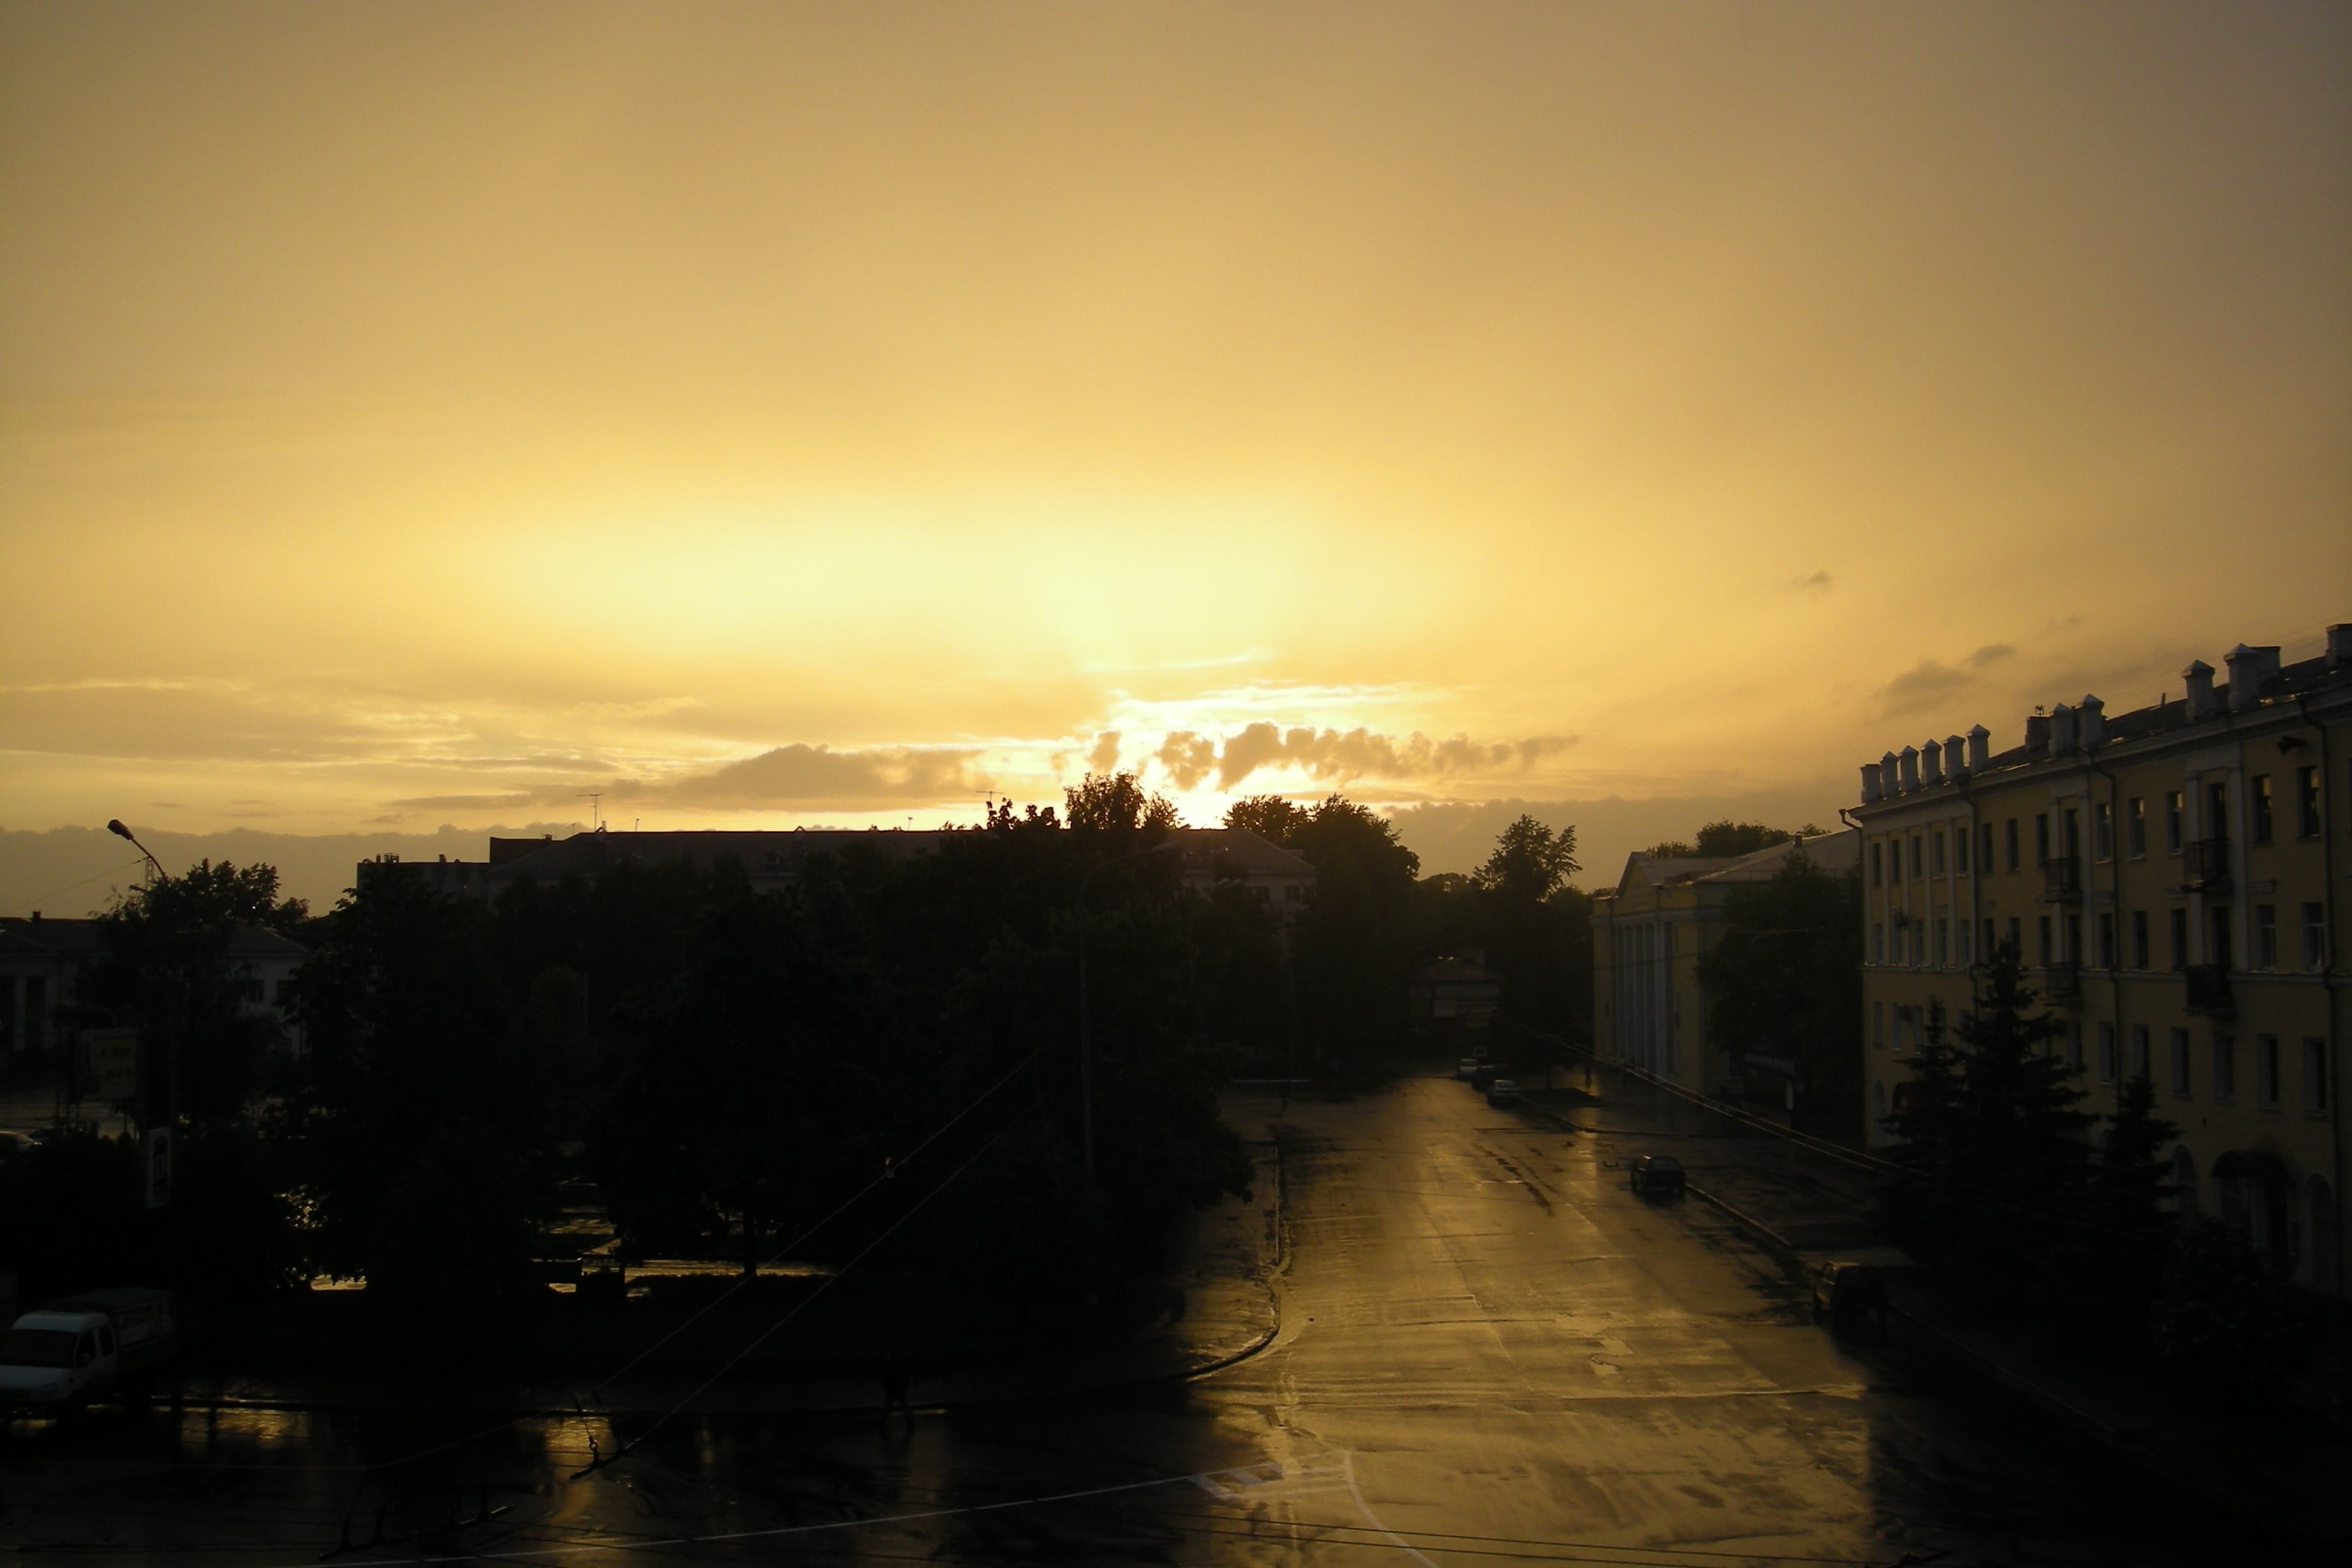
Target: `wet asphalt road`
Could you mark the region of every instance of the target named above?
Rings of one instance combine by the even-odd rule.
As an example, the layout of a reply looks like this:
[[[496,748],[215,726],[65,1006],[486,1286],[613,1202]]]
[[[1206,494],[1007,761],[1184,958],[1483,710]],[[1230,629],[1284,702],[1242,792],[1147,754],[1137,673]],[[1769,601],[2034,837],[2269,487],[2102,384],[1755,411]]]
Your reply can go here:
[[[482,1417],[98,1412],[69,1430],[18,1425],[0,1449],[0,1548],[88,1562],[308,1562],[348,1538],[347,1563],[469,1558],[557,1563],[656,1560],[959,1563],[1474,1563],[1527,1560],[1663,1564],[1884,1563],[2196,1563],[2238,1556],[2221,1525],[2034,1417],[1894,1344],[1843,1346],[1813,1322],[1802,1292],[1705,1205],[1636,1198],[1617,1164],[1643,1138],[1560,1131],[1488,1107],[1465,1086],[1433,1077],[1341,1103],[1243,1101],[1245,1131],[1283,1140],[1288,1224],[1279,1336],[1260,1354],[1194,1383],[879,1427],[874,1420],[740,1417],[673,1423],[622,1463],[572,1477],[615,1436],[603,1421],[528,1421],[478,1436]]]

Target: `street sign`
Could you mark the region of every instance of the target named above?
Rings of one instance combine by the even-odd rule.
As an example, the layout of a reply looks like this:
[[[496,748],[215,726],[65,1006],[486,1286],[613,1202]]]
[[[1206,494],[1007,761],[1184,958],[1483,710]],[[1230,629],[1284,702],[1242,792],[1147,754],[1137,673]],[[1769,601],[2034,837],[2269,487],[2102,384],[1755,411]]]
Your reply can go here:
[[[89,1028],[81,1032],[82,1070],[82,1099],[100,1100],[122,1100],[135,1098],[139,1090],[140,1036],[136,1027]]]
[[[157,1126],[145,1134],[145,1207],[151,1210],[167,1205],[172,1198],[173,1150],[172,1129]]]

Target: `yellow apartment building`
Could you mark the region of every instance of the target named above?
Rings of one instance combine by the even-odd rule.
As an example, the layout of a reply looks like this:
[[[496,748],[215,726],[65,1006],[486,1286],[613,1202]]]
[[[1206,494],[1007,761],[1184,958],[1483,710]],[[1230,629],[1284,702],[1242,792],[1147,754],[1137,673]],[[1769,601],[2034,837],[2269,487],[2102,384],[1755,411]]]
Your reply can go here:
[[[2159,1113],[2183,1129],[2172,1156],[2180,1205],[2234,1224],[2294,1276],[2324,1289],[2344,1290],[2343,1142],[2339,1088],[2345,1053],[2346,974],[2336,945],[2352,852],[2352,626],[2335,626],[2321,656],[2281,668],[2277,647],[2236,647],[2221,682],[2201,659],[2187,667],[2182,694],[2116,716],[2094,695],[2027,719],[2023,744],[1993,754],[1985,728],[1904,748],[1862,768],[1862,804],[1846,815],[1862,833],[1864,893],[1864,1122],[1878,1143],[1906,1092],[1903,1058],[1937,1009],[1949,1018],[1970,1005],[1972,974],[2000,942],[2015,942],[2044,1008],[2063,1021],[2059,1048],[2082,1068],[2089,1111],[2113,1113],[2130,1078],[2152,1080]]]
[[[1752,1099],[1765,1078],[1778,1083],[1793,1074],[1793,1064],[1746,1063],[1708,1044],[1705,1002],[1697,979],[1697,959],[1721,939],[1724,899],[1734,887],[1769,881],[1793,853],[1801,852],[1832,875],[1850,872],[1858,861],[1860,839],[1854,833],[1842,832],[1788,842],[1739,857],[1659,857],[1639,852],[1630,857],[1616,886],[1595,893],[1591,924],[1594,956],[1594,1033],[1601,1056],[1631,1064],[1696,1094]]]

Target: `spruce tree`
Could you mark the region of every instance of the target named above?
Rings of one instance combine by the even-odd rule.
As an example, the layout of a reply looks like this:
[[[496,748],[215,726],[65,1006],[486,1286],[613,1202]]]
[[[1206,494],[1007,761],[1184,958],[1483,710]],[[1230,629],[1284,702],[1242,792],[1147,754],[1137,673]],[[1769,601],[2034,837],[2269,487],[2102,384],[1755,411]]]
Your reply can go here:
[[[1933,1021],[1921,1051],[1909,1059],[1916,1077],[1904,1114],[1891,1120],[1907,1143],[1897,1154],[1906,1171],[1890,1197],[1887,1214],[1898,1237],[1927,1262],[1949,1267],[1961,1279],[2051,1281],[2046,1270],[2071,1245],[2089,1179],[2092,1152],[2084,1138],[2093,1118],[2080,1109],[2079,1070],[2051,1049],[2062,1024],[2034,1008],[2039,996],[2025,985],[2016,948],[2004,942],[1987,964],[1974,1009],[1961,1017],[1951,1046]]]

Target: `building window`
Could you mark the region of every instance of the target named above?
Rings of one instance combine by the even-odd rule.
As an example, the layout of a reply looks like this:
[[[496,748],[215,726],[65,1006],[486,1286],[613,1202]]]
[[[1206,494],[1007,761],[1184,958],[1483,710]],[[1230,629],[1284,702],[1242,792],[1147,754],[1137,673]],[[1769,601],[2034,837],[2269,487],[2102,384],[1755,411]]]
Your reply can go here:
[[[2166,839],[2168,852],[2179,853],[2183,844],[2185,805],[2183,793],[2179,791],[2167,792],[2165,799],[2166,819]]]
[[[2144,972],[2150,967],[2150,935],[2147,910],[2137,910],[2132,912],[2132,968]]]
[[[2021,918],[2012,916],[2008,918],[2006,934],[2008,944],[2012,953],[2018,956],[2021,963],[2022,956]]]
[[[1884,963],[1884,922],[1874,922],[1871,929],[1871,963]]]
[[[2221,971],[2236,969],[2231,908],[2227,905],[2214,904],[2208,907],[2209,927],[2208,961]]]
[[[2017,871],[2021,866],[2018,819],[2011,818],[2005,822],[2006,862],[2007,870]]]
[[[1939,827],[1933,830],[1930,836],[1930,875],[1944,876],[1946,868],[1945,831]]]
[[[2304,969],[2318,973],[2326,969],[2327,962],[2327,942],[2324,904],[2320,902],[2305,902],[2302,907],[2304,940]]]
[[[1935,963],[1939,967],[1948,964],[1949,955],[1948,920],[1944,917],[1937,917],[1935,921]]]
[[[2320,832],[2320,804],[2319,770],[2315,765],[2299,769],[2296,776],[2297,822],[2298,835],[2306,837],[2317,837]]]
[[[1883,886],[1882,865],[1882,856],[1883,845],[1879,840],[1873,839],[1870,848],[1870,870],[1872,887]]]
[[[2329,1108],[2328,1057],[2326,1040],[2308,1037],[2303,1042],[2303,1092],[2305,1108],[2307,1113],[2315,1115],[2324,1114]]]
[[[1962,965],[1969,965],[1972,961],[1969,924],[1964,919],[1956,922],[1956,936],[1958,944],[1957,962]]]
[[[1924,879],[1924,844],[1922,836],[1913,835],[1910,838],[1910,876],[1913,880]]]
[[[2210,1039],[2212,1096],[2216,1101],[2224,1102],[2233,1100],[2235,1088],[2234,1039],[2231,1035],[2216,1032]]]
[[[2183,908],[2173,908],[2168,912],[2169,967],[2173,973],[2184,972],[2189,966],[2189,938],[2188,911]]]
[[[2129,855],[2136,858],[2146,855],[2146,817],[2145,800],[2140,797],[2133,797],[2127,802],[2126,819],[2126,850]]]
[[[1979,824],[1978,865],[1986,872],[1991,872],[1994,865],[1994,832],[1992,824],[1988,821]]]
[[[2251,801],[2252,813],[2252,836],[2254,843],[2266,844],[2272,842],[2273,836],[2273,791],[2271,775],[2258,774],[2252,779]]]
[[[2113,970],[2118,967],[2117,935],[2116,916],[2113,911],[2101,911],[2098,916],[2099,966],[2106,970]]]
[[[2134,1026],[2131,1030],[2128,1071],[2131,1079],[2150,1079],[2151,1073],[2149,1030],[2147,1026]]]
[[[2190,1037],[2188,1029],[2176,1027],[2169,1030],[2169,1090],[2176,1097],[2188,1097],[2191,1091]]]
[[[2103,1021],[2097,1027],[2097,1071],[2099,1082],[2111,1083],[2116,1081],[2118,1069],[2115,1025]]]
[[[2053,930],[2051,917],[2044,915],[2037,917],[2037,948],[2038,963],[2046,967],[2053,959]]]
[[[2095,858],[2101,861],[2113,859],[2113,812],[2110,805],[2099,802],[2093,808]]]
[[[2052,847],[2050,816],[2046,812],[2036,816],[2034,819],[2035,836],[2035,863],[2037,867],[2044,866],[2050,861]]]
[[[1965,876],[1970,875],[1970,839],[1969,830],[1963,826],[1956,826],[1953,831],[1953,847],[1956,874]]]
[[[2264,1034],[2255,1037],[2255,1066],[2258,1105],[2265,1109],[2276,1109],[2280,1101],[2280,1068],[2278,1038],[2273,1035]]]
[[[1885,1043],[1885,1003],[1874,1000],[1872,1005],[1872,1044],[1874,1048],[1884,1048]]]
[[[2261,904],[2254,907],[2253,968],[2268,971],[2277,968],[2278,951],[2276,909],[2274,905]]]
[[[2065,1026],[2066,1058],[2068,1066],[2075,1071],[2081,1071],[2084,1063],[2084,1034],[2080,1021],[2070,1019]]]

